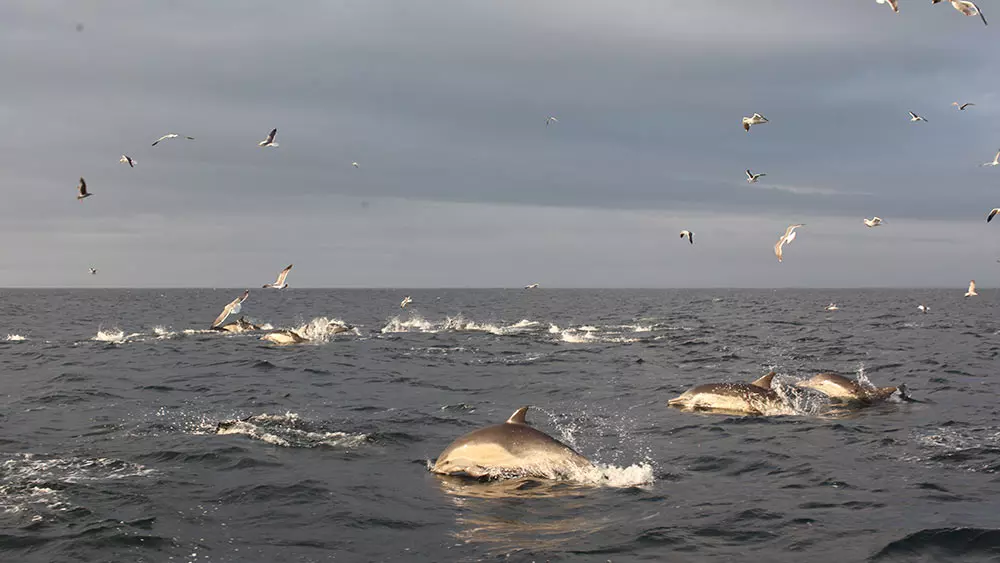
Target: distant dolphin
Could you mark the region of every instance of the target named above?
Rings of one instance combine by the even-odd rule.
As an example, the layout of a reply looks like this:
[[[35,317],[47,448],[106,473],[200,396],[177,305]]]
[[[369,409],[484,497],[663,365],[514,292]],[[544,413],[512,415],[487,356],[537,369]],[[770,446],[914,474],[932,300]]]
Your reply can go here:
[[[529,407],[525,406],[515,411],[505,423],[476,430],[460,437],[451,443],[438,457],[430,471],[440,474],[494,479],[524,477],[563,478],[594,467],[591,462],[568,446],[527,424],[525,417]]]
[[[798,383],[797,386],[816,390],[826,395],[837,402],[851,403],[870,404],[886,400],[895,393],[899,393],[901,397],[908,398],[907,391],[905,385],[878,388],[870,385],[864,385],[854,380],[835,374],[823,373],[815,376],[803,382]]]
[[[761,415],[777,415],[794,413],[771,387],[772,380],[775,375],[773,371],[751,383],[714,383],[699,385],[688,390],[678,397],[668,401],[668,405],[685,410],[697,410],[714,411],[726,414]]]

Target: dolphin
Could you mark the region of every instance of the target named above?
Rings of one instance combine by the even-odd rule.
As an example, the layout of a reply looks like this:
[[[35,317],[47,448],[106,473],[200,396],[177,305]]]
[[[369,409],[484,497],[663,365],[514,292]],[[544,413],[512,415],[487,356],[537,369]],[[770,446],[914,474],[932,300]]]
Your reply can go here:
[[[215,330],[233,333],[240,333],[248,331],[261,330],[261,327],[253,324],[246,320],[245,317],[241,317],[234,322],[212,328]]]
[[[261,339],[280,345],[300,344],[308,340],[296,332],[291,330],[278,330],[264,335]]]
[[[529,477],[556,479],[569,477],[594,467],[590,461],[568,446],[527,424],[525,417],[529,407],[525,406],[515,411],[506,422],[473,431],[454,440],[438,457],[431,469],[435,474],[464,476],[482,479],[495,479]]]
[[[773,371],[751,383],[713,383],[700,385],[692,388],[675,398],[668,401],[668,405],[685,410],[700,410],[713,411],[725,414],[756,415],[770,415],[793,414],[794,412],[770,386],[776,373]]]
[[[827,373],[821,373],[803,382],[799,382],[797,386],[816,390],[826,395],[836,402],[847,403],[856,403],[867,405],[886,400],[897,391],[903,399],[908,398],[906,386],[902,384],[894,387],[875,387],[871,385],[865,385],[856,381],[843,376]]]

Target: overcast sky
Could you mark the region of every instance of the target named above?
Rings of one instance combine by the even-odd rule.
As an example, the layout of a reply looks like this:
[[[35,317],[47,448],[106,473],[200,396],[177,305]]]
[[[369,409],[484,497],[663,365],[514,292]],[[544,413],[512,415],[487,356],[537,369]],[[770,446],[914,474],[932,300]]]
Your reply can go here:
[[[1000,149],[1000,4],[979,2],[995,26],[926,0],[901,2],[901,14],[871,0],[591,1],[570,0],[296,1],[216,0],[62,2],[8,0],[0,4],[0,119],[3,123],[0,286],[260,286],[293,261],[289,284],[299,287],[505,287],[537,282],[548,287],[726,287],[963,286],[974,277],[982,288],[1000,284],[1000,224],[984,222],[986,211],[1000,204],[1000,167],[979,167]],[[779,265],[771,247],[789,223],[807,223]],[[755,111],[771,119],[746,134],[739,119]],[[78,203],[74,190],[81,174],[95,196]],[[197,137],[149,145],[168,131]],[[746,184],[744,168],[767,174],[757,186]],[[276,126],[278,148],[256,146]],[[867,230],[861,219],[881,215],[885,226]],[[696,232],[693,246],[677,237],[682,228]],[[124,152],[138,161],[134,170],[117,161]],[[908,109],[927,117],[928,123],[910,123]],[[950,105],[954,101],[977,103],[962,113]]]

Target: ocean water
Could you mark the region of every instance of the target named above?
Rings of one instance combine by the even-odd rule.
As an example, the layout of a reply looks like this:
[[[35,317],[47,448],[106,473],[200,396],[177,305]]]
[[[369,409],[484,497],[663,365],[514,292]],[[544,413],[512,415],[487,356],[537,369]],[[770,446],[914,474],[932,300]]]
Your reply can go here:
[[[964,300],[963,290],[293,290],[252,292],[241,313],[259,324],[303,329],[310,342],[284,348],[259,340],[260,333],[231,335],[203,331],[239,290],[0,290],[0,560],[23,562],[92,561],[302,562],[323,561],[771,561],[1000,561],[1000,372],[1000,321],[995,290]],[[482,483],[433,475],[427,465],[459,434],[504,420],[521,405],[533,405],[527,420],[599,463],[602,479],[552,482],[528,479]],[[773,368],[784,383],[826,371],[867,378],[877,385],[907,384],[914,401],[894,400],[859,411],[832,414],[814,400],[796,406],[796,415],[766,418],[687,413],[665,406],[668,399],[701,382],[753,380]],[[354,330],[331,335],[331,319],[351,325]],[[397,304],[406,293],[415,299],[404,311]],[[823,310],[833,300],[840,311]]]

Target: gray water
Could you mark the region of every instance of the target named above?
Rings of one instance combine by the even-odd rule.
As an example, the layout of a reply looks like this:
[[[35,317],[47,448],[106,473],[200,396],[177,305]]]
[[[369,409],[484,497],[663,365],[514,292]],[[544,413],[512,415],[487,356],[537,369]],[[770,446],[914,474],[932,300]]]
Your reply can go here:
[[[310,343],[280,348],[259,340],[259,334],[200,333],[241,290],[0,290],[0,560],[24,562],[83,561],[616,561],[1000,561],[1000,426],[997,421],[999,327],[993,290],[967,301],[960,290],[319,290],[253,291],[241,314],[276,327],[295,328],[322,317],[341,319],[356,330],[330,337],[313,324]],[[600,464],[607,480],[602,484],[532,480],[485,484],[435,476],[426,467],[449,442],[465,432],[504,420],[521,405],[534,405],[528,420]],[[753,380],[772,368],[788,381],[826,371],[865,376],[878,385],[907,383],[915,402],[893,401],[840,417],[805,404],[800,415],[764,418],[685,413],[667,407],[665,402],[696,383]],[[253,416],[226,435],[215,434],[217,422]],[[415,303],[400,311],[399,300],[408,293]],[[834,313],[822,310],[832,300],[842,308]],[[932,307],[927,315],[915,309],[921,301]]]

